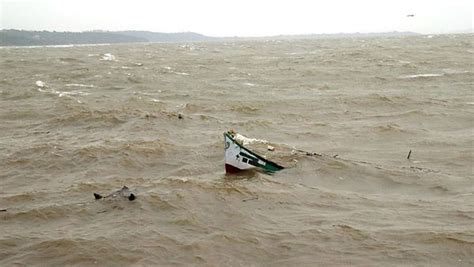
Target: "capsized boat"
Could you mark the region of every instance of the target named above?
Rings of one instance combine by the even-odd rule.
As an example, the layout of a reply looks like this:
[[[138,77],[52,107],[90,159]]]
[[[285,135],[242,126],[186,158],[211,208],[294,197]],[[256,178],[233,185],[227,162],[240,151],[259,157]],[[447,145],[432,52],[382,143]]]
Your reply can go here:
[[[241,144],[236,138],[237,134],[232,130],[224,133],[225,147],[225,167],[226,173],[235,173],[241,171],[253,169],[257,169],[269,173],[273,173],[280,170],[284,169],[284,167],[257,154],[248,149],[244,146],[243,141]]]

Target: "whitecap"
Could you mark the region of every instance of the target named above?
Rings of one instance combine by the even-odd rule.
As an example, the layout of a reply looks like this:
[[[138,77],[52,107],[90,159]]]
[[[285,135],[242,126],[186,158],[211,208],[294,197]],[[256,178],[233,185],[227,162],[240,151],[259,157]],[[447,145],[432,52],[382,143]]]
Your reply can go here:
[[[82,84],[67,84],[64,86],[69,87],[81,87],[92,88],[95,86],[91,84],[90,85]]]
[[[47,88],[47,85],[43,82],[39,80],[37,81],[36,82],[36,86],[40,88]]]
[[[242,135],[238,133],[236,135],[235,133],[234,139],[239,142],[240,142],[244,145],[246,145],[254,143],[261,143],[265,144],[269,142],[266,140],[253,138],[249,138]]]
[[[447,74],[467,74],[471,72],[469,71],[464,70],[448,69],[443,69],[443,71]]]
[[[116,57],[110,53],[106,53],[102,55],[101,60],[108,61],[115,61],[116,59]]]
[[[443,74],[413,74],[415,75],[409,75],[403,76],[400,78],[410,79],[423,78],[440,77],[445,75]]]
[[[242,84],[244,84],[244,85],[252,87],[257,86],[255,84],[248,82]]]
[[[178,72],[174,70],[172,70],[174,69],[168,66],[167,66],[162,67],[170,72],[168,73],[172,73],[174,74],[186,76],[191,75],[188,73],[182,72]]]
[[[90,93],[89,92],[76,90],[70,91],[60,91],[52,89],[44,89],[48,87],[46,86],[38,86],[38,91],[42,93],[47,93],[57,95],[58,97],[62,97],[66,96],[70,97],[75,96],[83,96],[90,95]]]
[[[54,93],[58,95],[59,97],[68,96],[81,96],[90,95],[90,93],[81,91],[55,91]]]
[[[190,73],[180,72],[172,71],[172,73],[179,75],[188,76],[189,74]]]

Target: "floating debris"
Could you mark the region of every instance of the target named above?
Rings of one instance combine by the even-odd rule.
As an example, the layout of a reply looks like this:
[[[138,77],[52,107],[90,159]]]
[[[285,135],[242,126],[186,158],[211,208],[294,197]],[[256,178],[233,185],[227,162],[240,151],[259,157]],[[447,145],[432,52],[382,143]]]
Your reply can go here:
[[[111,193],[111,194],[104,196],[100,195],[102,194],[95,193],[93,194],[96,200],[107,198],[115,198],[119,197],[129,199],[127,200],[132,201],[136,199],[135,193],[134,195],[127,186],[123,186],[121,189]]]

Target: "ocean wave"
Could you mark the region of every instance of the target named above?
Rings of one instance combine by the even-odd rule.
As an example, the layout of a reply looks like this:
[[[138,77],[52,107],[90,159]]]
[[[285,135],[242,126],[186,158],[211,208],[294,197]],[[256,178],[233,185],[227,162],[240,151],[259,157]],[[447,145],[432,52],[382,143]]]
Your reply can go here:
[[[96,87],[92,84],[79,84],[74,83],[70,84],[65,84],[66,87],[80,87],[91,88]]]
[[[88,48],[0,50],[0,63],[5,63],[0,81],[0,192],[0,214],[2,237],[0,241],[0,265],[116,265],[245,265],[401,265],[470,265],[472,250],[472,126],[472,72],[466,46],[458,43],[471,41],[472,36],[461,36],[455,40],[442,37],[429,40],[417,36],[404,38],[354,38],[281,41],[244,41],[227,44],[201,42],[193,54],[176,44],[122,44],[102,49]],[[254,171],[231,175],[225,173],[223,131],[236,128],[262,156],[284,162],[287,168],[272,175]],[[137,192],[137,200],[95,201],[93,193],[107,194],[125,186]],[[104,53],[113,53],[120,61],[100,61]],[[412,160],[406,160],[408,149],[413,149]],[[305,56],[290,53],[308,51]],[[423,74],[444,74],[434,78]],[[78,105],[73,98],[85,102]]]
[[[30,243],[26,245],[23,249],[28,252],[21,260],[29,265],[33,265],[38,262],[38,258],[42,259],[47,258],[50,265],[62,266],[71,265],[80,265],[84,266],[99,265],[122,265],[120,264],[132,265],[137,263],[145,257],[142,250],[137,250],[133,253],[118,240],[111,237],[100,236],[95,238],[85,237],[67,238],[69,237],[57,238],[32,239]],[[10,262],[17,262],[12,259]]]
[[[76,64],[81,63],[85,63],[85,61],[75,58],[68,57],[64,58],[66,57],[62,57],[58,59],[61,62],[68,63],[72,63]]]
[[[106,54],[102,54],[100,60],[107,61],[117,61],[115,56],[110,53],[104,53]]]
[[[101,125],[109,125],[109,126],[121,124],[126,122],[126,120],[122,119],[119,113],[112,111],[85,110],[81,110],[77,111],[74,111],[70,113],[59,115],[49,121],[52,123],[66,126],[67,125],[75,125],[83,123],[89,123],[90,127],[92,122]]]
[[[51,95],[56,95],[61,98],[61,97],[65,97],[73,99],[79,103],[83,103],[78,99],[75,97],[79,96],[86,96],[90,95],[90,93],[86,91],[75,90],[71,91],[61,91],[50,88],[49,87],[45,82],[40,81],[36,81],[37,90],[42,93],[53,94]],[[75,84],[69,84],[69,87],[73,86],[76,87],[87,87],[87,86]]]
[[[434,73],[432,74],[427,73],[429,74],[416,74],[410,75],[400,76],[400,78],[405,79],[416,79],[420,78],[421,79],[430,78],[441,77],[445,75],[446,74],[440,73],[442,74],[437,73],[439,74]]]
[[[45,83],[42,81],[39,80],[35,82],[36,86],[40,88],[45,88],[47,87],[46,83]]]
[[[404,237],[419,242],[427,244],[443,244],[447,245],[449,244],[459,246],[474,246],[474,234],[467,232],[449,232],[427,231],[417,231],[410,233],[400,233],[401,237]]]
[[[230,110],[234,111],[238,113],[245,114],[257,114],[260,109],[256,107],[248,105],[242,104],[236,104],[231,107]]]
[[[173,68],[169,66],[165,66],[161,68],[163,69],[162,73],[170,73],[178,75],[187,76],[191,75],[189,73],[177,71]]]
[[[375,127],[374,130],[381,133],[404,133],[408,132],[408,131],[404,129],[399,125],[394,123],[391,123],[389,124],[378,126]]]
[[[59,205],[48,205],[45,206],[34,208],[27,210],[17,210],[13,208],[9,210],[5,213],[1,215],[5,220],[18,222],[23,221],[31,221],[35,222],[42,221],[46,221],[50,222],[55,220],[59,220],[63,219],[66,214],[71,210],[71,206]]]
[[[172,145],[159,140],[154,141],[108,142],[102,144],[90,145],[77,148],[72,152],[75,162],[79,162],[84,163],[89,162],[99,166],[102,164],[116,164],[123,168],[141,168],[155,164],[156,159],[166,154],[168,150],[172,148]]]

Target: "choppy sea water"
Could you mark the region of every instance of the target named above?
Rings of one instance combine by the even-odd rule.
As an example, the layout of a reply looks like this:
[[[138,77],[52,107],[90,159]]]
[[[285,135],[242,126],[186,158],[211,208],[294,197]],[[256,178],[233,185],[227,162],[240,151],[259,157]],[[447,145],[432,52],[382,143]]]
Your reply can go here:
[[[59,47],[0,48],[0,262],[1,266],[128,265],[277,266],[413,266],[474,266],[474,184],[473,171],[474,99],[473,95],[474,65],[473,35],[430,36],[250,41],[178,44],[139,44]],[[233,176],[225,175],[223,132],[232,128],[245,136],[267,140],[272,144],[324,154],[320,157],[299,155],[293,167],[272,175],[256,172]],[[137,200],[108,199],[94,200],[93,193],[107,194],[127,185],[137,196]]]

